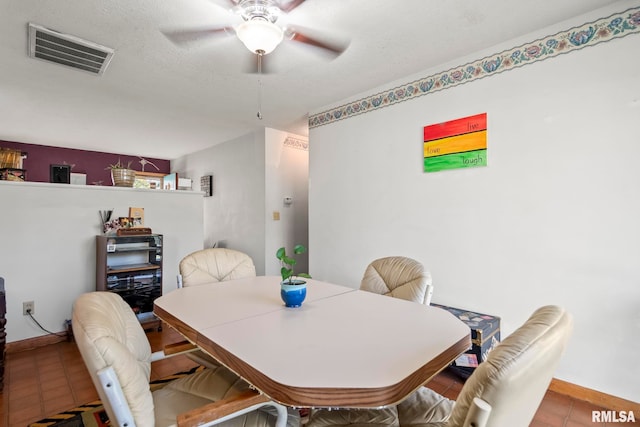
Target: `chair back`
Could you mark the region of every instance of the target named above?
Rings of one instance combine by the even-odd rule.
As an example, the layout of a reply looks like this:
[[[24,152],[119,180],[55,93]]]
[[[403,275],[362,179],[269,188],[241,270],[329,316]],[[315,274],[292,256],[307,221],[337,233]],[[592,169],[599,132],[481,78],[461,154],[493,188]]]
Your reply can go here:
[[[419,262],[410,258],[398,256],[375,259],[366,269],[359,289],[371,292],[390,296],[429,305],[430,301],[432,281],[430,273],[424,270],[423,265]]]
[[[462,427],[475,397],[479,398],[492,407],[486,425],[493,427],[524,427],[529,426],[547,390],[572,330],[572,318],[563,308],[555,306],[545,306],[536,310],[524,324],[501,342],[467,380],[457,399],[447,427]]]
[[[183,286],[191,286],[214,282],[218,282],[256,276],[256,272],[254,264],[251,258],[246,254],[236,250],[225,248],[208,248],[190,254],[183,258],[179,264],[179,269]]]
[[[149,385],[151,366],[151,349],[147,338],[137,318],[129,305],[117,294],[109,292],[92,292],[83,294],[75,300],[73,309],[72,324],[74,336],[81,354],[108,415],[111,420],[118,420],[114,410],[119,404],[110,400],[110,394],[105,391],[98,377],[98,373],[112,367],[119,382],[135,423],[139,427],[154,425],[154,409],[153,400]]]

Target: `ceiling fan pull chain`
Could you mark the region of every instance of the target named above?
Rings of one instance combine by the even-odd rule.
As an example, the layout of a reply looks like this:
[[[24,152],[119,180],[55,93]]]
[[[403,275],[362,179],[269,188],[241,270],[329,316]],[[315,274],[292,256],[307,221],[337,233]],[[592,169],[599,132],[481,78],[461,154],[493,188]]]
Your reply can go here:
[[[262,121],[261,104],[261,91],[262,87],[261,80],[262,79],[258,78],[258,107],[257,118]]]
[[[261,105],[262,107],[262,95],[261,97],[262,91],[262,84],[261,80],[262,68],[262,59],[264,52],[259,50],[255,53],[257,54],[258,66],[258,107],[257,118],[262,121]]]

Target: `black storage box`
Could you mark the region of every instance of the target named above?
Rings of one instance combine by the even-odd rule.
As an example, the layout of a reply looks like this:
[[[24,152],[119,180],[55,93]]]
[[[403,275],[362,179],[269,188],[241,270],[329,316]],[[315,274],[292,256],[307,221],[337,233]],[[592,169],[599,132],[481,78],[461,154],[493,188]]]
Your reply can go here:
[[[488,354],[500,341],[500,318],[496,316],[435,304],[431,305],[448,311],[457,317],[467,325],[471,330],[472,348],[454,362],[450,367],[455,372],[465,378],[471,375],[478,364],[486,360]]]

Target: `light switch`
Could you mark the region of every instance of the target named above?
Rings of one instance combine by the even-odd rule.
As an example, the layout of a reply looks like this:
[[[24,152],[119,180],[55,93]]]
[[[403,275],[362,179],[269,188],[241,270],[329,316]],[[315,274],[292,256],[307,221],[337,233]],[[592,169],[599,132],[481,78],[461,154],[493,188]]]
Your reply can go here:
[[[273,220],[277,220],[276,221],[280,220],[280,212],[278,211],[273,211]]]

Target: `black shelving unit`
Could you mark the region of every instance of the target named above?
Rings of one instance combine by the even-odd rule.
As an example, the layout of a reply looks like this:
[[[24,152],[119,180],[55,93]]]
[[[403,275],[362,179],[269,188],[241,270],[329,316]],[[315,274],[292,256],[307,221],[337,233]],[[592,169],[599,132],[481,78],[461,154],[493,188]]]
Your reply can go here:
[[[160,329],[161,325],[159,320],[153,314],[153,303],[155,299],[162,295],[162,264],[163,236],[159,234],[148,234],[144,235],[126,235],[122,236],[102,235],[96,236],[96,290],[118,293],[132,308],[145,329],[155,327]]]

